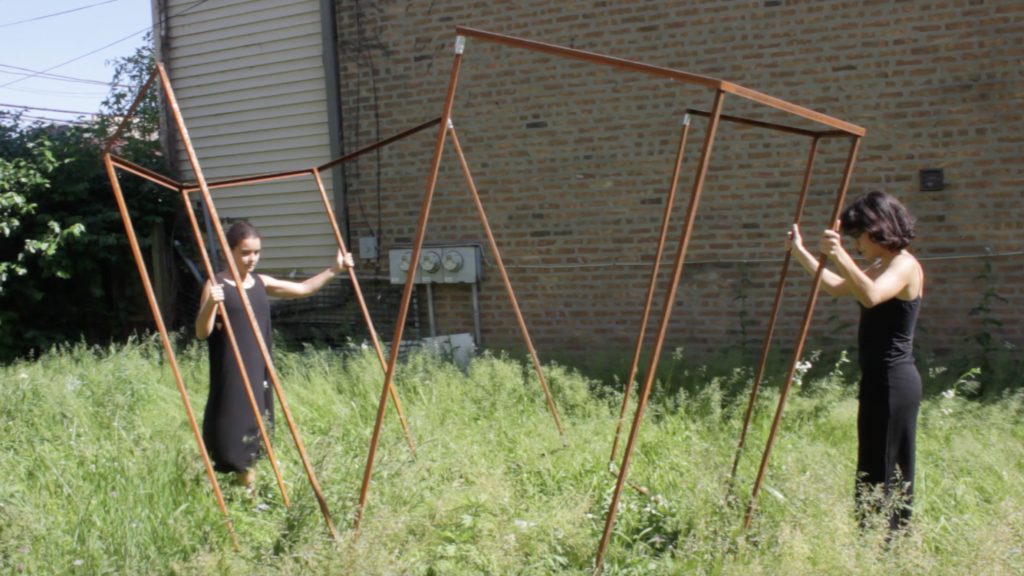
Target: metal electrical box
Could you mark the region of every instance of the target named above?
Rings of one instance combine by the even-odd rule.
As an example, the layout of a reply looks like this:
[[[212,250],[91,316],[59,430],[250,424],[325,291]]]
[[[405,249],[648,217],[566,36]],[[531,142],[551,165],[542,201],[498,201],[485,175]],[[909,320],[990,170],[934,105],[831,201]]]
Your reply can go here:
[[[482,257],[480,247],[476,245],[423,246],[420,255],[419,263],[414,284],[465,283],[474,284],[482,280],[481,263]],[[402,248],[389,250],[390,278],[392,284],[404,284],[411,265],[412,248]]]

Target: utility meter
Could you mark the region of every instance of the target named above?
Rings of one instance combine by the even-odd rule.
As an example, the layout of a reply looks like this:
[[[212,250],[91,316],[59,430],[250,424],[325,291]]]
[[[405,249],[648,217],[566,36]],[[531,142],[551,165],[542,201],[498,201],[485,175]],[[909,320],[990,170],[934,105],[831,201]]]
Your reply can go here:
[[[463,256],[458,251],[449,251],[445,253],[442,261],[442,265],[446,272],[456,272],[463,268],[464,262]]]
[[[433,274],[440,271],[441,267],[441,258],[436,252],[429,251],[422,253],[420,260],[420,266],[423,272],[429,274]]]

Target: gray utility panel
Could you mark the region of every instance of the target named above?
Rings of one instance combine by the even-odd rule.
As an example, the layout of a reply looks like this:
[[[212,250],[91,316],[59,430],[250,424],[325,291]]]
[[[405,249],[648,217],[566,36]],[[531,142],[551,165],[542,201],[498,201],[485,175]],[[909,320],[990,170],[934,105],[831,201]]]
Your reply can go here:
[[[424,246],[420,254],[419,265],[416,272],[415,284],[466,283],[475,284],[482,279],[481,268],[481,251],[478,245],[454,245],[444,245]],[[390,276],[391,284],[404,284],[411,266],[412,248],[400,248],[389,250]]]

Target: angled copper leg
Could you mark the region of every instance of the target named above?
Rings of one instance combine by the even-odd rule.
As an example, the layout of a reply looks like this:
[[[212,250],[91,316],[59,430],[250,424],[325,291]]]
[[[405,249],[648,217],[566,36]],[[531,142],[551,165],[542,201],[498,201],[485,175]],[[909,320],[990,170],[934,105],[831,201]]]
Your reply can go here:
[[[770,433],[761,462],[745,517],[744,528],[749,528],[775,440],[777,436],[786,402],[792,387],[797,365],[800,360],[809,329],[823,274],[828,257],[822,254],[805,309],[803,319],[795,349],[780,397]],[[853,139],[830,221],[830,229],[836,229],[836,222],[841,213],[847,190],[852,177],[853,169],[860,143],[862,137],[858,136]]]
[[[670,181],[660,234],[653,265],[643,313],[641,319],[632,363],[627,381],[609,462],[609,469],[613,471],[622,428],[625,419],[631,393],[641,357],[643,343],[656,288],[656,284],[667,236],[679,178],[681,171],[684,155],[684,151],[690,125],[690,118],[688,114],[684,116],[682,132],[677,151],[673,173]]]
[[[223,304],[217,304],[217,313],[221,316],[227,336],[236,360],[251,407],[253,412],[273,470],[286,508],[290,506],[290,502],[270,439],[265,427],[241,354],[232,325]],[[217,284],[216,274],[208,255],[194,210],[192,206],[187,191],[180,190],[193,230],[194,235],[202,257],[208,278],[212,283]]]
[[[194,435],[220,509],[225,519],[225,524],[229,531],[233,544],[237,549],[237,538],[207,451],[200,430],[198,426],[182,379],[179,368],[148,274],[147,270],[124,198],[114,166],[109,155],[105,153],[102,157],[111,182],[116,201],[127,233],[134,258],[140,274],[144,289],[166,353]]]
[[[542,371],[538,356],[531,339],[496,242],[466,160],[456,134],[453,124],[449,118],[447,126],[466,178],[467,182],[486,234],[496,263],[498,267],[524,339],[530,353],[550,410],[564,446],[569,446],[549,388]]]
[[[387,366],[379,338],[376,332],[353,267],[348,267],[348,273],[357,299],[361,309],[383,370],[386,372]],[[313,167],[312,172],[315,179],[323,202],[331,223],[339,249],[344,254],[349,254],[342,238],[336,219],[321,178],[319,169]],[[397,393],[392,383],[389,389],[390,394],[403,428],[409,446],[414,456],[417,455],[413,439],[401,407]]]
[[[771,342],[784,289],[792,253],[787,252],[784,257],[776,292],[764,340],[758,369],[755,376],[747,409],[727,485],[726,500],[730,495],[746,437],[753,409],[764,374]],[[814,136],[812,143],[793,221],[793,225],[798,225],[800,220],[805,203],[820,137]]]
[[[326,523],[333,538],[338,539],[338,534],[331,519],[327,505],[289,408],[268,348],[258,324],[239,273],[232,258],[226,257],[227,264],[247,314],[256,340],[259,346],[272,382],[310,483],[316,496]],[[166,71],[162,63],[158,63],[157,67],[164,90],[205,203],[210,213],[213,227],[222,250],[227,255],[231,253],[227,240],[192,144]]]
[[[707,173],[714,141],[725,97],[725,91],[717,90],[683,226],[674,261],[670,286],[666,293],[659,321],[657,334],[630,432],[627,442],[616,486],[607,516],[595,563],[595,574],[600,574],[603,561],[614,524],[622,491],[624,487],[647,403],[664,343],[691,235],[701,193]]]
[[[358,534],[366,504],[369,486],[388,396],[393,380],[403,334],[414,287],[414,281],[426,230],[431,203],[437,180],[445,138],[447,125],[452,110],[465,39],[460,37],[456,39],[456,52],[450,78],[439,131],[436,139],[432,162],[421,208],[416,237],[411,257],[411,261],[398,313],[397,323],[386,371],[384,383],[368,454],[354,526]]]

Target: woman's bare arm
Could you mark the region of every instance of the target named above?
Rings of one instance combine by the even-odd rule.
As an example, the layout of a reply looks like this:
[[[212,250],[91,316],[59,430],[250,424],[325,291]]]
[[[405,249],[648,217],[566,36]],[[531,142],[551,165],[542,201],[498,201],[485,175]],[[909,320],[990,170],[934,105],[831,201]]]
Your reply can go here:
[[[276,279],[265,275],[260,275],[266,287],[267,294],[274,297],[294,299],[311,296],[317,292],[339,273],[355,264],[351,254],[343,254],[339,251],[336,258],[336,262],[331,267],[317,275],[300,282],[294,282]]]
[[[787,239],[786,246],[807,272],[814,275],[818,272],[819,261],[804,247],[798,226],[794,224]],[[833,297],[850,296],[851,292],[844,277],[825,268],[822,274],[822,288]]]
[[[213,285],[208,281],[204,286],[201,299],[200,310],[195,323],[195,332],[198,339],[203,340],[209,337],[213,330],[215,322],[217,305],[224,300],[223,286],[219,285]]]

